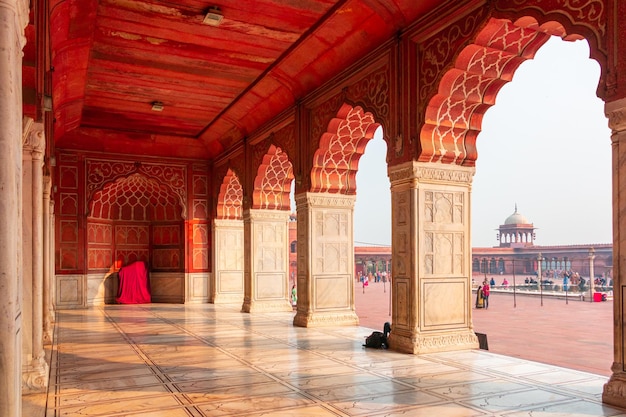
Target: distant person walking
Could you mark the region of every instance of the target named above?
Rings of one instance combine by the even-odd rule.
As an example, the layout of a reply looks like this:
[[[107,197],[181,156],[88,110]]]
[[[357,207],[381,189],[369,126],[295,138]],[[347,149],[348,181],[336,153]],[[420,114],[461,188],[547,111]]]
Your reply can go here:
[[[489,283],[486,278],[483,283],[482,291],[483,295],[484,303],[484,308],[487,309],[488,309],[489,302],[490,288]]]
[[[484,308],[484,300],[482,286],[479,285],[477,290],[476,301],[476,308]]]

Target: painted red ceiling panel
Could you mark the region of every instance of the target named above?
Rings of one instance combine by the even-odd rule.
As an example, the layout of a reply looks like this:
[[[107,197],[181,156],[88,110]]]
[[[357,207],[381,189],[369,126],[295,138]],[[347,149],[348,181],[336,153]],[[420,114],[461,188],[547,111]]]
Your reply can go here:
[[[257,129],[343,69],[388,39],[420,15],[429,12],[440,1],[388,0],[219,0],[212,3],[190,0],[175,2],[155,0],[51,0],[50,27],[52,52],[55,129],[55,141],[58,147],[124,152],[132,148],[154,155],[215,157]],[[224,19],[219,27],[205,26],[202,21],[210,6],[218,6]],[[151,110],[154,101],[164,104],[161,112]]]

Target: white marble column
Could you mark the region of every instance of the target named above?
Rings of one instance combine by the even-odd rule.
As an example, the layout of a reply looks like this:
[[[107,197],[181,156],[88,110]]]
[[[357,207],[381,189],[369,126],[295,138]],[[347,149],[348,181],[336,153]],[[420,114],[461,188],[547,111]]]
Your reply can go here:
[[[51,306],[50,288],[51,284],[50,255],[50,247],[51,243],[50,238],[51,235],[50,230],[53,226],[51,219],[50,211],[51,207],[50,203],[51,191],[51,179],[49,175],[43,176],[43,214],[42,218],[43,224],[43,252],[42,254],[43,268],[43,335],[44,343],[48,344],[52,343],[53,333],[53,312]]]
[[[23,247],[23,259],[24,287],[23,298],[24,306],[23,310],[25,317],[29,317],[32,325],[25,329],[25,335],[30,331],[31,343],[23,343],[25,358],[23,365],[23,392],[38,392],[46,389],[48,382],[48,365],[45,361],[45,354],[43,346],[43,330],[44,326],[43,317],[43,217],[43,155],[45,148],[44,128],[42,123],[28,122],[24,128],[23,163],[23,178],[22,191],[23,203],[22,207],[23,225],[22,237]]]
[[[249,209],[244,211],[244,298],[242,308],[242,312],[271,311],[291,311],[292,307],[289,300],[289,286],[288,266],[289,258],[288,227],[289,211]]]
[[[470,191],[474,168],[431,163],[412,162],[389,168],[392,197],[392,329],[389,344],[391,349],[415,354],[473,348],[478,348],[478,341],[472,327],[470,216]]]
[[[21,365],[22,329],[21,294],[21,219],[20,215],[22,152],[22,81],[21,77],[22,49],[25,43],[24,30],[28,22],[28,0],[0,0],[0,192],[0,301],[0,369],[0,417],[21,417]]]
[[[626,293],[626,278],[622,275],[622,271],[626,272],[626,134],[626,98],[605,104],[605,112],[609,119],[609,125],[612,130],[612,158],[613,216],[613,262],[614,296],[613,304],[614,314],[614,343],[614,355],[612,367],[612,376],[604,387],[602,399],[606,403],[626,408],[626,334],[624,330],[625,322],[624,318],[626,307],[622,306],[622,301]],[[603,143],[598,143],[599,147]]]
[[[242,220],[214,219],[213,240],[214,244],[213,253],[213,281],[209,298],[209,302],[217,304],[226,303],[242,303],[244,295],[244,227]]]
[[[305,193],[296,195],[297,217],[298,226],[297,233],[297,254],[298,260],[297,275],[297,311],[293,325],[304,327],[350,325],[358,325],[358,318],[356,314],[354,300],[354,254],[353,217],[355,196],[321,193]]]

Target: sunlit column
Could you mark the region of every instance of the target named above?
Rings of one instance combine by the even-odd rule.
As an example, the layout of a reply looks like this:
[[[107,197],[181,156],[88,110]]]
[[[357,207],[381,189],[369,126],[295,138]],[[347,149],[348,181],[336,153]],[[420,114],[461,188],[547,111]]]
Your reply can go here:
[[[288,227],[290,212],[279,210],[245,209],[243,214],[244,232],[244,294],[242,312],[271,311],[292,311],[289,288],[289,250]]]
[[[612,161],[613,213],[613,244],[614,298],[613,302],[614,314],[614,360],[611,368],[612,376],[604,387],[602,398],[604,402],[621,407],[626,407],[626,370],[624,369],[626,352],[625,350],[626,344],[624,329],[625,322],[622,300],[626,286],[626,279],[622,276],[621,271],[626,271],[626,213],[624,209],[626,205],[626,98],[605,104],[605,112],[609,119],[609,125],[612,130],[611,140],[612,144]]]
[[[431,163],[412,162],[389,168],[392,199],[392,267],[394,271],[392,285],[392,332],[389,340],[390,348],[398,351],[417,354],[430,352],[478,348],[478,340],[472,329],[470,217],[470,190],[475,168]]]
[[[351,196],[323,193],[303,193],[296,196],[298,229],[297,250],[298,256],[297,311],[293,325],[304,327],[350,325],[358,325],[354,301],[354,276],[353,216],[355,196]]]
[[[211,286],[209,299],[211,303],[219,304],[222,303],[242,303],[244,294],[244,225],[242,220],[214,219],[213,236],[214,247],[213,252],[213,263],[214,267],[213,274],[213,282]]]
[[[21,365],[22,328],[21,295],[21,211],[22,127],[22,49],[25,43],[24,30],[28,22],[28,0],[0,0],[0,192],[0,391],[0,417],[21,417]]]
[[[44,127],[42,123],[35,123],[31,120],[25,125],[25,139],[23,147],[23,187],[22,194],[24,203],[22,207],[23,225],[23,253],[28,255],[23,257],[24,285],[23,299],[24,305],[24,315],[26,319],[30,318],[31,326],[25,330],[24,335],[30,334],[30,343],[23,343],[27,363],[23,363],[23,388],[25,392],[38,392],[46,389],[48,382],[48,365],[45,361],[45,355],[43,345],[43,330],[44,326],[43,317],[43,217],[43,154],[45,147]]]
[[[50,221],[50,207],[51,185],[51,179],[49,175],[43,176],[43,204],[42,208],[43,212],[42,218],[43,226],[43,245],[42,249],[43,275],[43,338],[44,342],[48,344],[52,343],[53,332],[52,321],[53,323],[52,315],[50,291],[51,280],[50,259],[50,235],[51,237],[50,229],[52,225]]]

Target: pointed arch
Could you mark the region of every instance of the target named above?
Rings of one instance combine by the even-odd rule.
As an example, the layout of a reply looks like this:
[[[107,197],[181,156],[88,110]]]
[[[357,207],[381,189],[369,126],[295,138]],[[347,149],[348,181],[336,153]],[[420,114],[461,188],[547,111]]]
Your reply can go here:
[[[258,209],[290,210],[290,190],[291,182],[294,178],[293,171],[293,167],[286,153],[281,148],[271,145],[260,163],[254,183],[252,207]]]
[[[218,197],[216,219],[243,220],[243,215],[242,205],[243,201],[243,189],[240,180],[234,171],[229,168],[221,184]]]
[[[352,195],[356,194],[356,173],[358,169],[358,163],[365,150],[366,145],[380,126],[376,121],[372,113],[366,112],[359,106],[353,107],[347,104],[343,104],[337,113],[336,117],[331,120],[326,132],[322,134],[318,150],[314,153],[311,175],[311,192],[325,192]]]

